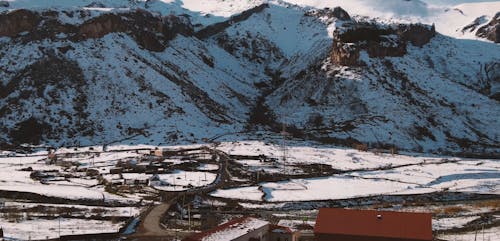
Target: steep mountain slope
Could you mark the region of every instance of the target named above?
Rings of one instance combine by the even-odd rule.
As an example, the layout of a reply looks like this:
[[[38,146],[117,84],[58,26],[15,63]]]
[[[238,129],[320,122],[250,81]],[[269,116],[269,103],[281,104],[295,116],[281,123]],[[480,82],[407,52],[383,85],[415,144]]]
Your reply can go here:
[[[0,143],[16,145],[25,142],[59,145],[98,144],[128,140],[134,143],[151,143],[194,142],[222,134],[244,132],[252,139],[254,130],[280,131],[283,122],[296,137],[344,145],[363,143],[383,147],[396,146],[403,149],[431,152],[467,152],[497,154],[500,150],[499,96],[500,46],[477,38],[475,33],[493,18],[491,7],[483,13],[471,6],[497,3],[478,3],[461,5],[466,16],[454,23],[461,30],[444,32],[452,37],[440,34],[445,22],[455,17],[444,6],[432,6],[420,1],[381,1],[372,13],[367,10],[377,3],[359,0],[342,3],[351,13],[335,7],[338,1],[246,1],[240,0],[178,1],[49,1],[10,0],[0,16],[0,118],[3,124],[0,128]],[[483,15],[488,20],[466,34],[461,31],[470,21]],[[437,18],[445,19],[434,27],[408,24],[415,21],[428,23]]]

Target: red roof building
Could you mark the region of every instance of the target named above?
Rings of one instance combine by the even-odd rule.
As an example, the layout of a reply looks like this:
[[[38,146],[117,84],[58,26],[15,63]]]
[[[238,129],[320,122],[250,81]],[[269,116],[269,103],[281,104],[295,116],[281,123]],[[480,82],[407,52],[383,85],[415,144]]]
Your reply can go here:
[[[319,210],[314,229],[315,237],[316,241],[364,241],[368,240],[373,241],[433,241],[432,226],[432,215],[428,213],[416,213],[387,211],[365,210],[355,210],[332,208],[323,208]]]
[[[270,225],[270,230],[269,241],[298,241],[300,236],[300,232],[291,230],[289,227],[287,227],[276,225]]]
[[[251,217],[244,217],[240,218],[234,219],[210,230],[203,232],[195,234],[187,238],[183,239],[183,241],[253,241],[257,241],[268,240],[268,235],[270,230],[270,226],[269,222]]]

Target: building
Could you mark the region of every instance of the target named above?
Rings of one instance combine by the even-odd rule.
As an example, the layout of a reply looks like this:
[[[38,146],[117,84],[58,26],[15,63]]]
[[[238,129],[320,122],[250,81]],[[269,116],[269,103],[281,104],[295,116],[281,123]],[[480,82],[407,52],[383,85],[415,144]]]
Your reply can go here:
[[[151,187],[158,186],[163,186],[168,185],[168,183],[160,179],[159,175],[157,174],[153,175],[149,180],[149,186],[153,186]]]
[[[275,225],[271,225],[270,228],[269,239],[267,240],[272,241],[299,241],[300,234],[298,231],[294,231],[291,229],[287,227]]]
[[[164,156],[163,149],[161,148],[156,147],[155,149],[151,151],[151,155],[158,157],[162,157]]]
[[[243,217],[241,218],[234,219],[219,226],[204,232],[198,233],[194,235],[187,238],[183,239],[183,241],[269,241],[269,233],[271,229],[269,222],[251,217]]]
[[[146,174],[140,173],[125,173],[121,174],[124,180],[124,184],[127,185],[148,185],[149,183],[150,176]]]
[[[281,227],[286,227],[291,230],[294,234],[295,240],[298,241],[314,241],[314,221],[312,222],[304,220],[295,220],[283,219],[278,222],[278,226]],[[274,238],[270,240],[274,241]]]
[[[428,213],[416,213],[387,211],[365,210],[355,210],[331,208],[323,208],[319,210],[314,229],[315,239],[318,241],[334,241],[338,240],[345,241],[364,241],[368,240],[373,241],[433,241],[432,228],[432,215]]]

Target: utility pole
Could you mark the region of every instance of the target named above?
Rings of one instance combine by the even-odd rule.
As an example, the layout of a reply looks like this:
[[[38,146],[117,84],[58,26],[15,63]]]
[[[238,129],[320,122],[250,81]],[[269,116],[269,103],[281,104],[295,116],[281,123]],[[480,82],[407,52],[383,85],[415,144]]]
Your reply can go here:
[[[484,235],[485,237],[484,228],[484,224],[482,224],[482,240],[484,241]]]
[[[61,219],[60,214],[58,220],[59,226],[58,224],[59,228],[59,232],[58,230],[59,236],[60,239],[61,237]]]
[[[282,125],[282,133],[281,131],[282,137],[282,141],[283,161],[283,172],[286,176],[286,134],[287,136],[286,129],[286,125],[284,122]]]
[[[190,204],[188,204],[188,219],[189,231],[191,231],[191,211]]]

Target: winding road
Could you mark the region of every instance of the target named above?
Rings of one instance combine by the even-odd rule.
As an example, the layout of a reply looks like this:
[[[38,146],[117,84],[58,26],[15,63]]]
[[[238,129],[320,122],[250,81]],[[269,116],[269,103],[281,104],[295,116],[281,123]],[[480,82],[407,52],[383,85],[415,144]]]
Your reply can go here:
[[[128,236],[131,240],[135,240],[139,241],[144,240],[172,240],[190,235],[192,233],[165,229],[161,223],[162,219],[171,206],[176,204],[179,197],[188,194],[203,194],[211,192],[224,185],[231,175],[228,170],[229,156],[225,153],[219,150],[203,147],[202,149],[215,155],[219,163],[219,167],[215,181],[208,185],[202,187],[181,191],[173,192],[159,191],[165,197],[167,197],[164,202],[148,209],[145,215],[141,216],[141,220],[136,232],[132,235]]]

